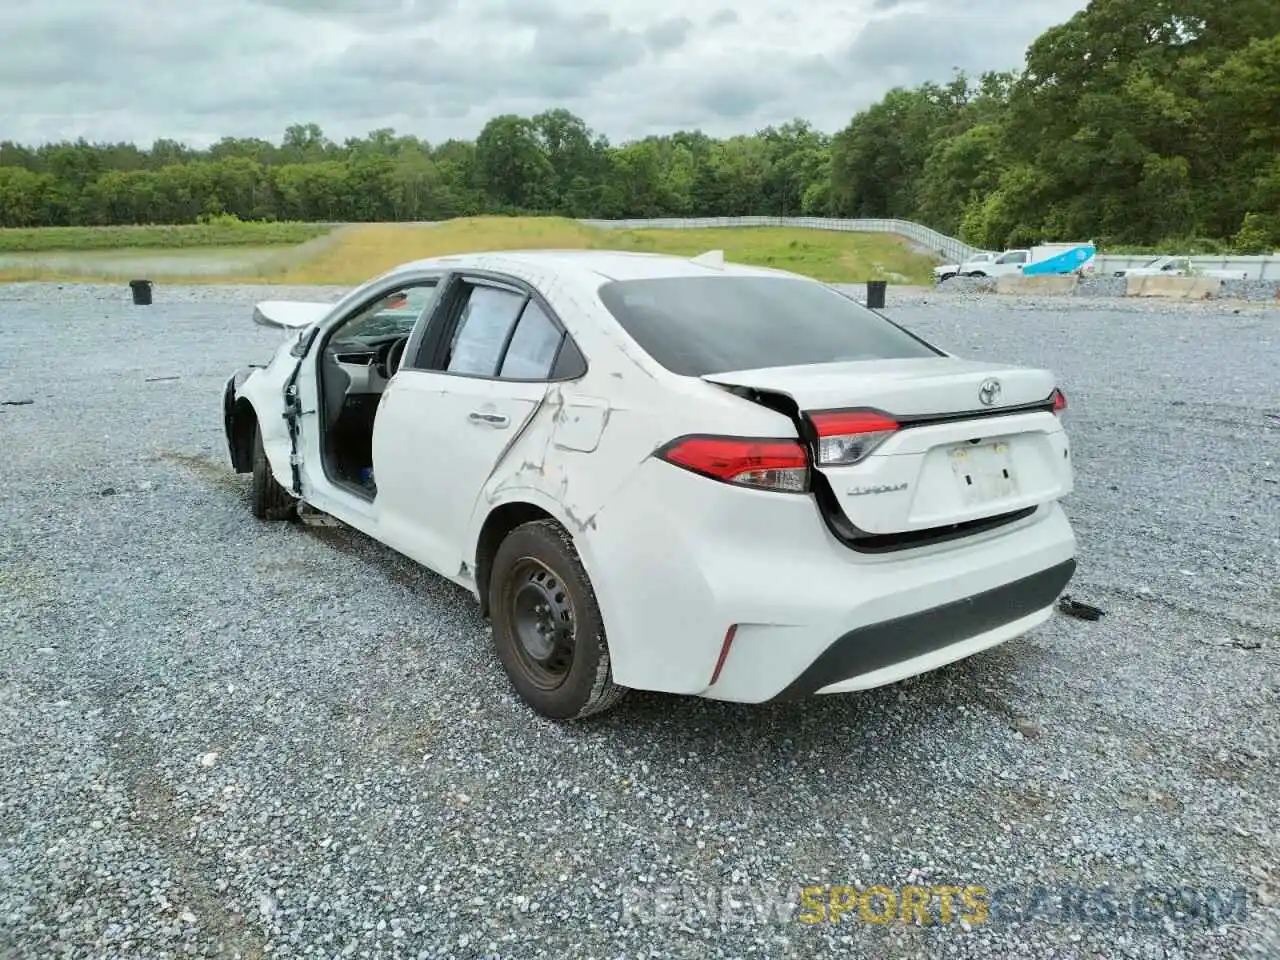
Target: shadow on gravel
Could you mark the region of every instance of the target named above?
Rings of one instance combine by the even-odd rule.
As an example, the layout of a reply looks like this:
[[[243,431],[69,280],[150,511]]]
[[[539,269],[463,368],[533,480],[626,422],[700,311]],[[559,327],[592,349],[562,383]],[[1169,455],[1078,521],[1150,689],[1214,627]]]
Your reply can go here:
[[[625,756],[642,743],[650,760],[675,766],[692,753],[703,759],[724,756],[726,763],[702,766],[702,773],[713,780],[749,755],[757,762],[817,771],[825,765],[881,765],[896,755],[922,757],[959,725],[1019,730],[1024,722],[1010,701],[1018,672],[1035,669],[1051,654],[1036,644],[1036,633],[927,674],[885,687],[856,693],[814,697],[781,704],[736,704],[691,697],[633,691],[609,714],[560,727],[567,739]],[[349,527],[292,524],[290,530],[319,550],[329,549],[361,562],[369,571],[437,604],[446,603],[463,633],[475,628],[484,639],[483,662],[498,690],[510,690],[488,642],[488,630],[469,591],[429,571],[386,546]],[[236,489],[248,513],[248,480],[205,458],[170,455],[164,458],[223,490]],[[505,702],[488,706],[497,727],[535,725],[542,722],[513,695]]]
[[[1022,733],[1030,740],[1040,735],[1037,727],[1021,716],[1011,701],[1018,699],[1014,675],[1049,654],[1037,647],[1034,635],[897,684],[861,692],[822,696],[780,704],[735,704],[689,697],[634,691],[608,715],[566,728],[570,735],[625,754],[643,742],[650,762],[684,764],[690,776],[706,777],[709,786],[741,766],[742,757],[751,757],[757,766],[775,766],[784,782],[788,774],[820,776],[823,769],[867,766],[880,772],[936,752],[963,730],[986,736],[994,726]],[[685,764],[688,757],[697,756],[699,764]]]

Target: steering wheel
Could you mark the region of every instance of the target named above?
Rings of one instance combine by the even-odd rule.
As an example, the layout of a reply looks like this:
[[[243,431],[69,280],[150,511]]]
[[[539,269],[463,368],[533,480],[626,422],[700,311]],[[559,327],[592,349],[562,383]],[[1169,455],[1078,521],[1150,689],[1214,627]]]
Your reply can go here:
[[[385,375],[388,380],[395,374],[402,360],[409,337],[405,336],[394,341],[387,352],[384,364]]]

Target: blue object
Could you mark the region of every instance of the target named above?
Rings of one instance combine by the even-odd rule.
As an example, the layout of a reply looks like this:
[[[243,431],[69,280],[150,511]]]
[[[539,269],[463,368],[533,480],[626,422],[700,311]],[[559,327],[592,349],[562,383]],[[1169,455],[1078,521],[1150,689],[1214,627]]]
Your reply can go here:
[[[1096,249],[1093,244],[1086,244],[1066,251],[1038,262],[1025,265],[1022,271],[1022,275],[1046,275],[1071,273],[1078,269],[1095,257]]]

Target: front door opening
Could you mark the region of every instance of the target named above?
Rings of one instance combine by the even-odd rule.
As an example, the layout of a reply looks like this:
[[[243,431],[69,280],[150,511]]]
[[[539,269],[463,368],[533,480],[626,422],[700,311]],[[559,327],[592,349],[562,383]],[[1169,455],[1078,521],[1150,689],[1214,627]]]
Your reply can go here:
[[[318,365],[318,415],[322,466],[329,481],[364,499],[373,501],[377,491],[372,462],[372,434],[381,394],[398,367],[412,329],[433,300],[436,290],[436,280],[404,289],[379,299],[333,330],[321,349]]]

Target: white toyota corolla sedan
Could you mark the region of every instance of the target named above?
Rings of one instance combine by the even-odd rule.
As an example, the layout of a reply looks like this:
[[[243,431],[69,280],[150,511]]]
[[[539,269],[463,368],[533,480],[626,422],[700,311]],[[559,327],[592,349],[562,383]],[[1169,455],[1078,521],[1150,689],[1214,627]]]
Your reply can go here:
[[[360,286],[335,304],[264,301],[254,311],[259,323],[295,329],[266,366],[230,378],[224,392],[225,430],[234,469],[252,475],[252,511],[264,520],[296,517],[303,505],[357,529],[472,591],[490,621],[497,655],[521,698],[543,715],[564,719],[598,713],[633,688],[752,703],[871,688],[925,672],[1018,636],[1046,620],[1075,569],[1075,538],[1059,502],[1073,487],[1071,456],[1060,415],[1067,402],[1050,371],[957,359],[823,283],[785,272],[726,264],[716,251],[696,258],[600,251],[535,251],[450,256],[405,264]]]

